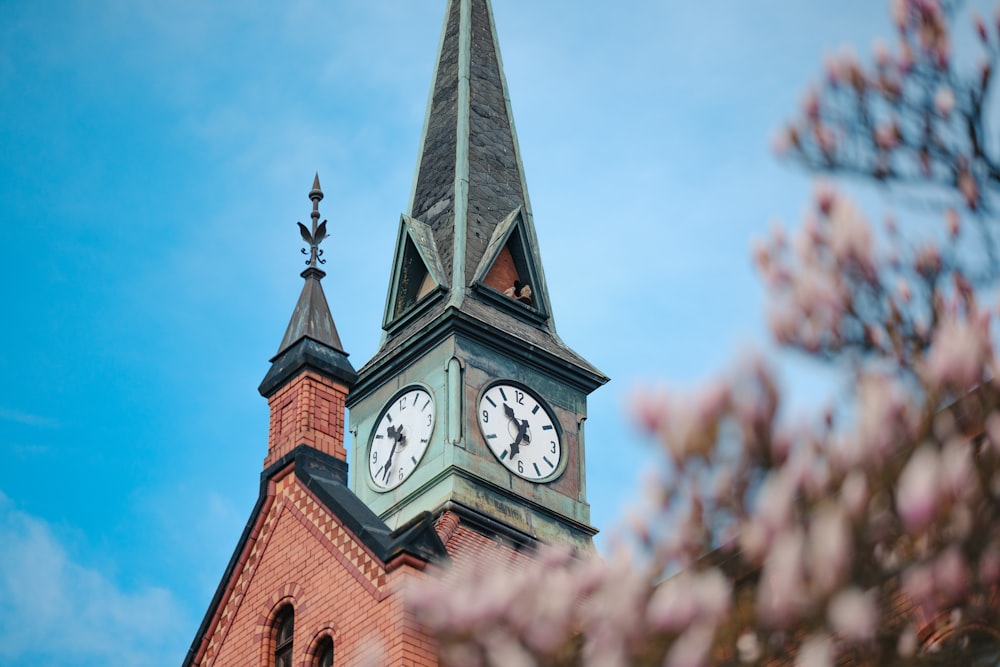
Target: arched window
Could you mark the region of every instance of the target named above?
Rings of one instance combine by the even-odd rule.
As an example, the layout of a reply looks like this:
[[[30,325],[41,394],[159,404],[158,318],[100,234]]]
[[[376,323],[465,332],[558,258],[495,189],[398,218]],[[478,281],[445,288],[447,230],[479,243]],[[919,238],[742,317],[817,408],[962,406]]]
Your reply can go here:
[[[334,647],[333,642],[331,638],[328,636],[322,639],[319,644],[316,651],[316,660],[315,665],[318,667],[333,667]]]
[[[278,614],[275,623],[275,639],[274,662],[275,667],[292,667],[292,655],[294,628],[294,614],[292,608],[288,607]]]

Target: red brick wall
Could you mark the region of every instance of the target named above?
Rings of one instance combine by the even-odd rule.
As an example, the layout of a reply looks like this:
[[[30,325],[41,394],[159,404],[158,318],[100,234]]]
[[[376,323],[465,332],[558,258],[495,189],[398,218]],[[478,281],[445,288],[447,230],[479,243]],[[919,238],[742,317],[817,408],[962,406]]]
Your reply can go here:
[[[437,666],[436,647],[424,637],[417,622],[404,607],[400,589],[413,578],[426,575],[408,562],[398,567],[385,567],[343,527],[291,473],[271,482],[269,493],[273,494],[261,515],[213,622],[207,632],[195,663],[201,666],[264,667],[271,664],[274,649],[273,622],[279,610],[290,604],[295,612],[293,664],[303,667],[312,666],[316,647],[325,635],[334,638],[335,665],[394,665]]]
[[[294,378],[269,398],[270,418],[268,453],[264,461],[265,469],[300,444],[305,444],[346,462],[346,451],[344,445],[344,426],[346,387],[311,372],[306,371]]]

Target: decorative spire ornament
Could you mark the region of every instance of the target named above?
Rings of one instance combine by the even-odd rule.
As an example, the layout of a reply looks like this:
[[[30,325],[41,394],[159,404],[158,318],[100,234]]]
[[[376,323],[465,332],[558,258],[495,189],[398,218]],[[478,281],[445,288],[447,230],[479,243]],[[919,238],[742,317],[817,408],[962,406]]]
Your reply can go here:
[[[308,196],[313,203],[313,208],[311,214],[311,230],[302,223],[297,222],[302,238],[309,246],[309,251],[305,248],[301,249],[302,254],[308,254],[309,258],[305,263],[311,268],[318,269],[318,264],[325,264],[326,260],[322,258],[323,250],[319,248],[320,243],[327,237],[326,225],[328,220],[323,220],[320,224],[319,202],[325,197],[319,185],[318,171],[314,177],[313,186]]]

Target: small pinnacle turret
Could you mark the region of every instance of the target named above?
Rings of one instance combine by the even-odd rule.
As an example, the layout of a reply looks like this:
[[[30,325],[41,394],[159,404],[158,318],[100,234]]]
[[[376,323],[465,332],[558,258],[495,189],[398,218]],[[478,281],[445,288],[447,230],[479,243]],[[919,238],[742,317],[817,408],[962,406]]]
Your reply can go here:
[[[310,228],[297,221],[301,237],[308,246],[300,251],[307,256],[307,267],[301,274],[305,283],[277,353],[272,360],[272,367],[259,388],[263,395],[268,396],[305,366],[352,386],[358,376],[347,358],[320,281],[327,275],[318,265],[326,263],[320,245],[327,236],[327,220],[320,221],[319,203],[324,197],[317,172],[308,196],[312,203]]]

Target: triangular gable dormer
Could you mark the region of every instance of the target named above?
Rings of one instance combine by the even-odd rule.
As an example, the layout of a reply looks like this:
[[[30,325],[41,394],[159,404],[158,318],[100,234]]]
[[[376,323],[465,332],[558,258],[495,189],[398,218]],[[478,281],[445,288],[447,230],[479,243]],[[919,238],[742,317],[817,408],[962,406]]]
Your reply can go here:
[[[433,234],[426,224],[407,215],[401,215],[395,258],[384,320],[384,328],[388,329],[409,320],[407,316],[423,310],[427,305],[437,300],[433,296],[442,294],[445,290],[444,269],[438,254]]]
[[[549,309],[544,288],[540,280],[535,260],[526,237],[523,208],[519,207],[513,211],[496,227],[474,274],[472,286],[481,297],[520,316],[539,323],[547,321]]]

